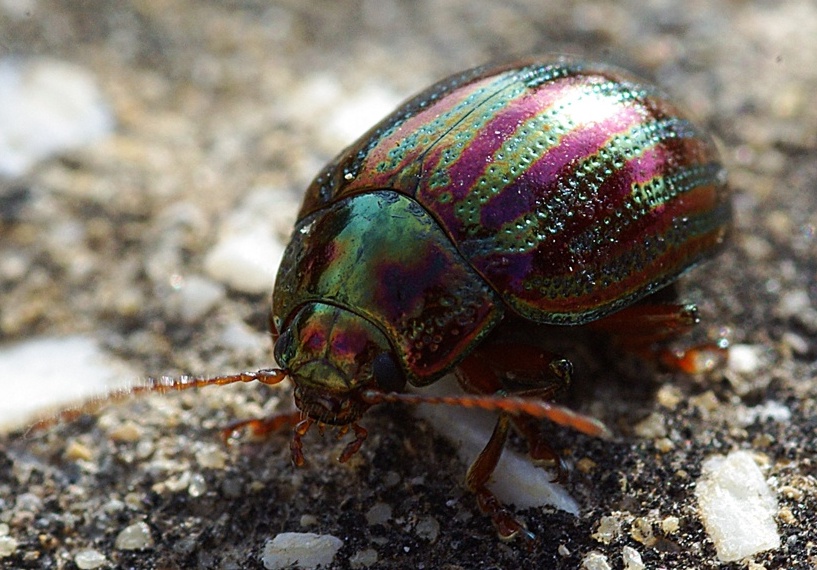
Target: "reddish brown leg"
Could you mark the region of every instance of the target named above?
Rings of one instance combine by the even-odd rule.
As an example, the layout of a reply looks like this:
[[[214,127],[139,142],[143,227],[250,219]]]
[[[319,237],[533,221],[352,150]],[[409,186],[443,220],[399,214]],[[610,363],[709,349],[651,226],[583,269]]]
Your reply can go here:
[[[622,349],[669,369],[692,373],[698,373],[713,369],[723,363],[727,354],[725,348],[714,343],[708,343],[695,346],[682,350],[670,350],[661,344],[691,330],[699,321],[696,305],[690,304],[638,304],[626,308],[602,319],[590,323],[587,327],[609,334]]]
[[[301,411],[294,411],[292,412],[277,414],[262,418],[251,418],[234,422],[222,429],[221,433],[224,440],[228,440],[238,432],[244,430],[248,430],[255,436],[262,437],[274,432],[278,431],[285,427],[294,427],[303,419]]]
[[[347,433],[350,427],[354,431],[355,437],[346,447],[338,459],[339,462],[344,463],[348,461],[354,454],[358,452],[360,448],[367,438],[368,434],[367,430],[356,423],[352,423],[342,427],[339,431],[338,437],[340,438]]]
[[[293,431],[292,439],[290,445],[291,456],[293,465],[297,467],[302,467],[305,462],[303,451],[302,437],[307,433],[315,421],[311,418],[306,418],[299,422]]]
[[[531,541],[536,537],[526,529],[486,486],[499,461],[507,437],[510,424],[508,414],[501,413],[490,439],[485,447],[469,468],[466,477],[467,488],[476,495],[477,501],[481,511],[490,516],[498,533],[502,539],[510,539],[521,532],[526,540]]]
[[[513,395],[521,398],[550,401],[561,386],[569,383],[572,366],[569,361],[533,346],[518,344],[497,345],[489,343],[468,356],[459,366],[456,372],[457,379],[467,393],[492,394],[505,392],[502,377],[512,379],[517,384],[538,386]],[[490,516],[502,539],[509,539],[521,532],[527,541],[535,537],[506,509],[486,485],[500,458],[511,421],[528,443],[530,456],[537,462],[556,464],[558,480],[563,478],[565,470],[558,454],[545,440],[539,429],[539,421],[528,416],[501,413],[489,442],[468,470],[466,485],[476,496],[480,509]],[[577,422],[582,420],[577,416]]]
[[[573,368],[569,361],[535,347],[527,345],[502,345],[496,344],[486,346],[463,361],[459,368],[457,377],[464,390],[474,393],[491,394],[504,390],[500,375],[512,375],[514,380],[521,384],[547,384],[541,387],[514,393],[515,396],[546,401],[551,401],[560,387],[569,384]],[[540,430],[540,421],[525,415],[516,415],[511,418],[515,427],[528,442],[529,454],[534,461],[547,465],[555,465],[557,472],[557,480],[563,480],[566,472],[565,467],[558,454],[546,440]]]

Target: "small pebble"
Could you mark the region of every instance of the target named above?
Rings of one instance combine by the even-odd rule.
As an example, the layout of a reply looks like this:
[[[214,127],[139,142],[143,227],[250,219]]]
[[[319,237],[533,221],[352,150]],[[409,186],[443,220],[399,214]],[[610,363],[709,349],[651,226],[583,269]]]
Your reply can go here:
[[[114,124],[112,115],[91,73],[77,65],[49,58],[7,58],[0,59],[0,177],[13,177],[23,175],[39,161],[61,152],[88,144],[110,133]]]
[[[265,543],[262,556],[262,563],[267,570],[277,570],[295,566],[308,570],[331,564],[338,551],[343,545],[343,541],[333,535],[320,535],[312,533],[281,533]]]
[[[13,555],[16,551],[18,546],[18,542],[13,538],[9,536],[0,536],[0,558],[4,558]]]
[[[77,553],[74,558],[74,561],[78,568],[82,570],[90,570],[101,567],[107,563],[106,557],[98,551],[89,549],[90,550],[83,550]]]
[[[714,456],[703,463],[701,476],[696,485],[695,492],[704,526],[715,546],[718,559],[722,562],[733,562],[766,550],[778,548],[781,543],[774,518],[778,511],[776,499],[751,453],[744,451],[735,451],[726,456]]]
[[[625,545],[622,550],[622,559],[624,566],[624,570],[645,570],[645,566],[639,552],[633,548]]]
[[[630,533],[631,537],[638,542],[646,546],[650,546],[654,545],[657,539],[655,538],[651,522],[643,517],[638,517],[633,522],[631,526]]]
[[[152,547],[154,543],[151,531],[148,525],[143,522],[138,522],[127,527],[120,532],[115,539],[115,548],[122,550],[138,550]]]
[[[194,323],[199,321],[227,295],[225,289],[222,285],[204,277],[193,275],[182,280],[178,290],[178,297],[179,301],[178,310],[182,320],[188,323]]]
[[[391,517],[392,515],[392,510],[391,506],[385,503],[376,503],[366,512],[366,518],[369,525],[385,524]]]
[[[762,363],[761,355],[763,350],[762,347],[742,344],[735,344],[729,348],[729,353],[727,365],[729,369],[736,373],[745,374],[752,374],[758,370]]]
[[[376,550],[369,548],[357,552],[351,556],[349,561],[352,568],[365,568],[374,565],[378,560],[378,554]]]
[[[440,530],[440,523],[433,517],[427,516],[420,519],[415,528],[415,532],[419,538],[426,540],[431,543],[434,543],[438,539]]]
[[[192,497],[198,497],[202,495],[206,492],[207,488],[207,484],[205,479],[202,475],[198,473],[194,473],[190,478],[190,482],[188,488],[188,494]]]
[[[65,458],[72,461],[81,460],[87,461],[93,458],[93,451],[87,446],[75,440],[71,440],[68,444],[65,450],[64,455]]]
[[[662,532],[666,535],[670,535],[676,533],[680,528],[680,519],[675,516],[666,516],[661,522],[661,526]]]
[[[248,293],[267,294],[273,284],[284,249],[281,237],[276,234],[277,225],[291,229],[298,206],[294,200],[281,199],[282,192],[268,188],[259,188],[248,195],[226,218],[220,228],[218,241],[206,255],[204,263],[205,271],[210,278],[226,285],[235,290]]]
[[[604,544],[609,544],[621,535],[622,531],[622,521],[620,517],[616,516],[605,516],[600,519],[598,527],[595,533],[591,534],[593,539]]]
[[[635,434],[640,437],[652,439],[666,436],[667,432],[665,422],[665,415],[656,412],[653,412],[635,425],[633,429]]]
[[[613,570],[609,563],[606,556],[599,552],[594,551],[587,554],[582,561],[582,568],[586,570]]]
[[[309,514],[303,514],[300,518],[300,526],[305,527],[314,526],[318,521],[317,517],[313,515]]]
[[[196,463],[202,468],[217,469],[224,469],[227,462],[227,454],[220,448],[214,445],[203,445],[195,454]]]
[[[136,423],[130,420],[113,427],[109,432],[109,436],[113,441],[120,442],[126,442],[131,443],[139,441],[142,437],[143,433],[143,428]]]

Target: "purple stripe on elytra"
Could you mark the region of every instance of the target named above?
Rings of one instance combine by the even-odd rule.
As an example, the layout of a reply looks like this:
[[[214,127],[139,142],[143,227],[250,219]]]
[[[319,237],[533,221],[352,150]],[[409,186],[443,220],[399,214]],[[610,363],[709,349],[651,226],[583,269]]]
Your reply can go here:
[[[646,183],[667,171],[669,163],[678,159],[676,149],[669,147],[684,144],[678,139],[691,134],[685,121],[668,120],[639,126],[627,132],[614,136],[602,150],[584,157],[583,161],[577,164],[568,164],[552,178],[548,188],[538,188],[538,184],[534,183],[526,187],[521,185],[522,190],[538,189],[536,211],[546,212],[547,217],[539,220],[539,235],[581,231],[588,225],[594,224],[607,211],[612,214],[624,212],[624,201],[630,199],[636,183]],[[641,153],[625,161],[619,147],[622,136],[628,138],[635,146],[636,151]],[[577,180],[577,172],[585,171],[582,187],[563,186],[562,180]],[[558,229],[548,224],[548,219],[559,220],[563,224]],[[521,178],[505,191],[513,191],[515,186],[524,182]],[[506,225],[518,223],[519,216],[507,220]],[[621,219],[617,219],[613,226],[622,227]],[[618,167],[610,163],[616,160],[622,161]]]
[[[485,109],[480,111],[485,118],[477,128],[469,122],[465,131],[472,140],[456,153],[456,160],[447,165],[441,157],[442,152],[450,145],[444,144],[431,151],[426,162],[427,170],[434,172],[442,170],[446,185],[445,190],[450,191],[455,201],[463,199],[473,188],[480,176],[484,176],[486,169],[503,146],[522,126],[551,109],[554,103],[564,98],[566,90],[571,86],[565,82],[558,82],[542,88],[531,97],[529,91],[521,90],[505,94]],[[443,185],[432,179],[430,191],[435,192],[439,191],[435,187]],[[456,185],[452,185],[450,181],[457,181]]]
[[[629,108],[604,121],[578,128],[561,137],[557,144],[544,153],[501,192],[492,198],[482,206],[480,224],[486,231],[498,231],[504,224],[512,222],[520,216],[531,211],[529,206],[530,202],[542,202],[555,193],[559,187],[559,181],[566,180],[571,171],[586,158],[594,155],[607,144],[613,135],[630,129],[642,119],[636,109]],[[532,201],[525,203],[515,197],[520,194],[532,195]],[[512,197],[509,201],[506,195]]]

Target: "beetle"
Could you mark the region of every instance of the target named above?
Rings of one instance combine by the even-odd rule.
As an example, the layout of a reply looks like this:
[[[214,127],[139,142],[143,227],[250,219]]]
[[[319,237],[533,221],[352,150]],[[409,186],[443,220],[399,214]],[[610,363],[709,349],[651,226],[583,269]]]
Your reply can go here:
[[[247,427],[259,433],[294,424],[291,447],[294,464],[304,464],[301,439],[313,424],[336,426],[355,435],[339,459],[346,462],[363,444],[367,431],[358,423],[370,406],[385,401],[427,402],[480,407],[499,411],[496,427],[486,446],[467,472],[466,483],[503,538],[534,537],[486,486],[512,425],[527,439],[532,459],[560,461],[542,436],[536,418],[546,418],[596,436],[608,433],[601,423],[552,403],[556,390],[571,380],[571,361],[541,348],[540,337],[555,327],[580,327],[612,334],[623,349],[686,370],[716,349],[705,345],[676,355],[661,346],[698,322],[695,305],[660,302],[657,293],[698,262],[715,254],[724,243],[732,218],[728,186],[714,143],[658,89],[617,68],[565,58],[532,59],[502,65],[479,67],[444,79],[403,104],[330,162],[309,186],[275,282],[270,320],[277,368],[213,378],[160,379],[144,390],[160,391],[244,381],[272,384],[291,378],[298,412],[237,423],[226,431]],[[406,394],[406,386],[426,387],[452,371],[466,394],[445,399]]]

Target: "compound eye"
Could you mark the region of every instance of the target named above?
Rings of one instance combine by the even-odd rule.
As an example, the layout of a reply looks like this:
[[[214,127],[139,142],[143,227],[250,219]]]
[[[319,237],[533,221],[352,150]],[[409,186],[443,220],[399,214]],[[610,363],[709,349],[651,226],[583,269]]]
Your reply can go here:
[[[372,363],[373,376],[379,388],[386,392],[398,392],[402,391],[406,383],[406,379],[404,374],[391,352],[382,352],[375,357]]]
[[[275,344],[274,351],[275,359],[280,366],[286,367],[288,362],[292,357],[294,348],[293,344],[294,338],[292,331],[288,328],[279,336]]]

